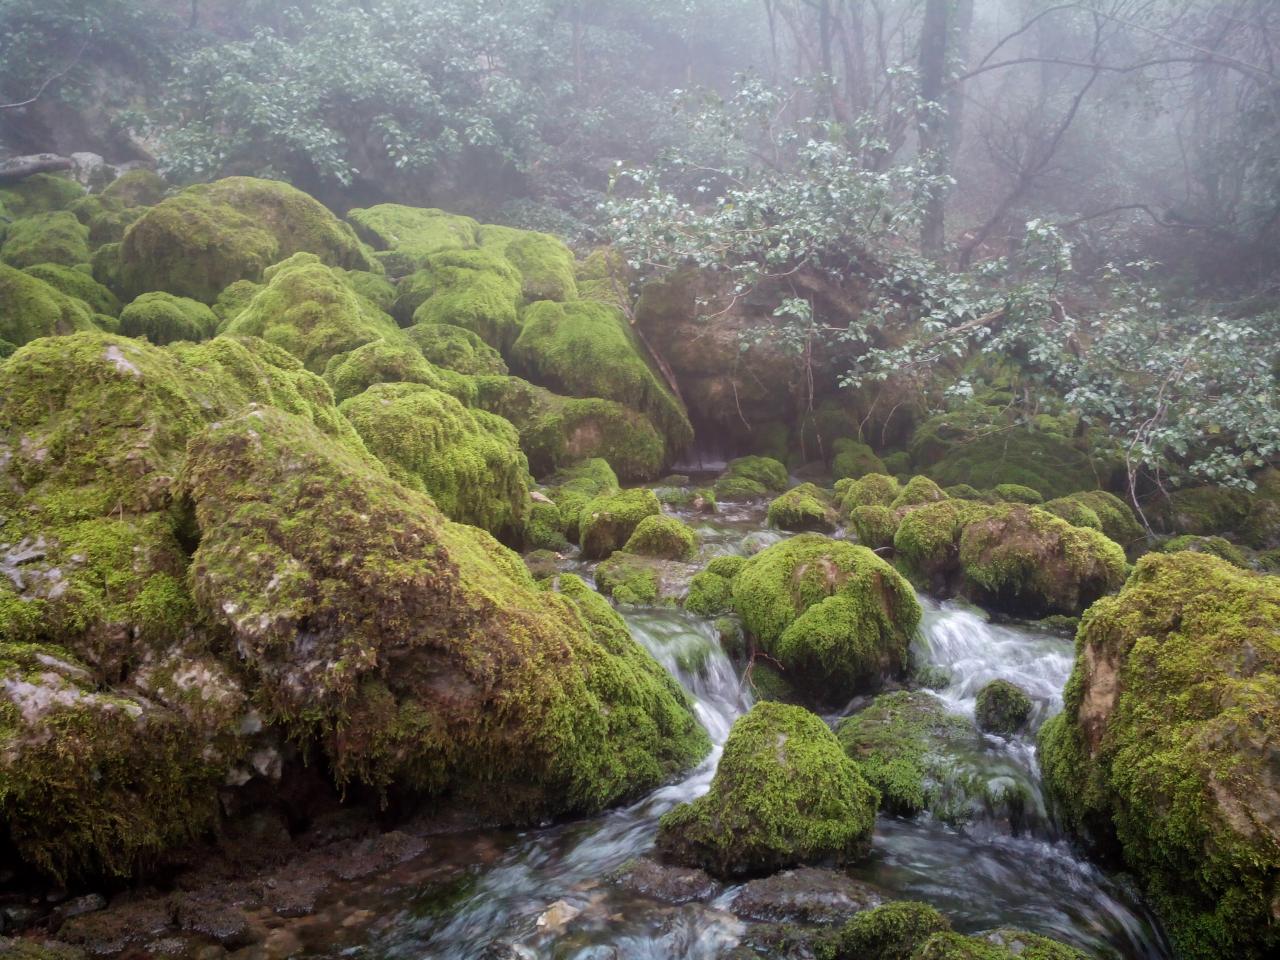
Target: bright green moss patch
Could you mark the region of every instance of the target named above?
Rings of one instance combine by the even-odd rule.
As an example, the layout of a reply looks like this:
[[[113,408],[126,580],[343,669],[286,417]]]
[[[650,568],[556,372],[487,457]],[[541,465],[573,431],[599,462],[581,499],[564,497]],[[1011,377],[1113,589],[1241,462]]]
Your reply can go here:
[[[1242,550],[1222,537],[1212,536],[1207,537],[1190,535],[1183,535],[1170,539],[1159,546],[1160,551],[1166,553],[1189,551],[1210,554],[1238,567],[1249,569],[1250,565]]]
[[[841,512],[847,516],[858,507],[872,505],[890,507],[901,493],[901,486],[893,476],[872,473],[855,479],[848,479],[837,482],[835,493]]]
[[[1030,431],[1018,427],[958,443],[940,460],[928,467],[927,474],[943,485],[966,483],[981,489],[990,489],[1006,483],[1021,485],[1035,490],[1047,497],[1062,497],[1074,491],[1096,487],[1099,479],[1092,463],[1087,455],[1060,436]]]
[[[905,670],[908,643],[922,614],[910,585],[893,568],[867,548],[813,534],[804,534],[771,546],[747,561],[733,582],[733,603],[748,632],[784,666],[793,681],[824,702],[844,699]]]
[[[768,522],[771,526],[790,531],[808,531],[829,532],[835,529],[837,516],[828,493],[812,483],[804,483],[775,498],[769,505],[767,513]]]
[[[901,490],[890,504],[894,510],[923,505],[947,499],[947,496],[937,484],[927,477],[917,476],[912,478]]]
[[[698,542],[697,535],[687,524],[675,517],[667,515],[646,516],[639,522],[623,548],[628,552],[644,556],[675,560],[691,560],[696,553]]]
[[[910,960],[917,949],[932,935],[950,930],[950,922],[934,908],[924,903],[912,901],[894,901],[872,909],[859,912],[835,932],[825,953],[819,953],[823,960]]]
[[[597,496],[582,508],[579,520],[580,539],[583,558],[596,559],[605,557],[624,546],[644,518],[661,514],[661,506],[652,490],[641,488]]]
[[[433,323],[412,324],[406,331],[407,336],[432,364],[468,375],[507,375],[508,369],[500,354],[473,331],[449,324]]]
[[[426,257],[423,279],[429,294],[413,312],[411,319],[414,324],[429,323],[448,324],[470,330],[495,349],[505,353],[515,342],[521,331],[519,308],[521,300],[521,281],[519,273],[503,258],[487,250],[445,250]]]
[[[683,605],[686,610],[699,616],[712,617],[732,610],[732,590],[731,579],[709,570],[704,570],[694,575],[690,583]]]
[[[475,386],[468,378],[453,371],[438,368],[424,358],[414,345],[401,341],[374,340],[349,352],[337,354],[329,359],[324,368],[324,378],[330,385],[338,402],[359,395],[376,383],[405,383],[422,384],[447,393],[468,406],[476,400]]]
[[[9,224],[0,249],[0,260],[13,267],[22,268],[49,263],[71,267],[89,262],[88,229],[80,223],[71,212],[61,211],[31,216]]]
[[[979,728],[987,732],[1008,736],[1012,736],[1025,726],[1032,709],[1032,700],[1020,687],[1006,680],[996,679],[984,685],[978,694],[975,707],[975,718]]]
[[[968,936],[946,932],[933,934],[913,955],[912,960],[1019,960],[1087,960],[1087,955],[1076,949],[1060,942],[1042,936],[1008,928],[1001,928],[983,936]]]
[[[120,313],[121,304],[111,291],[94,280],[91,274],[82,269],[46,263],[25,268],[23,272],[41,280],[70,297],[80,300],[86,304],[92,313],[115,317]]]
[[[47,212],[62,210],[84,195],[84,189],[76,182],[68,177],[47,173],[39,173],[27,177],[0,190],[0,203],[13,217],[24,217]]]
[[[0,350],[6,354],[36,338],[67,334],[94,329],[91,312],[86,304],[69,296],[39,278],[0,263]]]
[[[1280,933],[1273,920],[1280,856],[1273,816],[1280,807],[1274,776],[1274,734],[1280,724],[1280,579],[1244,572],[1215,557],[1191,552],[1144,556],[1119,594],[1099,600],[1084,616],[1078,635],[1075,667],[1064,694],[1065,710],[1042,728],[1040,743],[1045,781],[1069,822],[1103,842],[1113,838],[1128,865],[1142,880],[1182,955],[1263,958],[1280,950]]]
[[[560,552],[568,549],[569,543],[565,535],[566,524],[558,506],[540,494],[533,497],[529,511],[523,538],[525,547],[537,551],[549,551]]]
[[[842,438],[835,441],[833,445],[834,453],[831,466],[834,479],[858,478],[868,474],[882,474],[886,472],[885,466],[869,445],[852,439]]]
[[[179,341],[201,341],[213,336],[218,325],[218,318],[208,306],[198,301],[161,292],[154,292],[141,295],[123,308],[120,314],[119,332],[125,336],[144,337],[154,344],[161,345]]]
[[[558,508],[564,524],[564,532],[570,541],[578,542],[583,511],[590,502],[601,496],[610,496],[620,492],[618,478],[607,461],[601,458],[592,458],[558,472],[549,482],[548,494]]]
[[[508,422],[483,411],[468,410],[455,398],[424,385],[413,383],[379,383],[341,404],[340,410],[351,422],[369,450],[387,465],[392,476],[409,487],[428,493],[445,515],[456,521],[478,526],[506,541],[517,542],[527,519],[530,501],[527,462],[518,445],[518,435]]]
[[[112,200],[120,202],[124,207],[149,206],[161,202],[169,188],[167,182],[155,172],[144,168],[136,168],[126,172],[114,180],[103,189],[101,196],[104,200]]]
[[[878,505],[865,505],[854,508],[850,518],[859,542],[873,550],[881,550],[892,547],[898,526],[898,519],[890,507]]]
[[[878,798],[821,719],[801,708],[765,701],[735,722],[709,793],[662,816],[657,846],[664,857],[682,864],[700,867],[721,878],[767,874],[787,867],[815,861],[853,862],[867,853]]]
[[[986,507],[969,501],[947,499],[924,505],[905,514],[898,526],[893,539],[894,550],[899,561],[912,577],[924,585],[943,590],[958,570],[960,534],[968,523],[986,515]]]
[[[340,270],[339,274],[357,293],[383,312],[388,313],[392,310],[396,296],[396,288],[384,275],[363,270]]]
[[[1044,503],[1044,498],[1039,491],[1017,483],[1002,483],[995,486],[992,491],[997,499],[1005,502],[1038,505]]]
[[[650,558],[619,550],[598,565],[595,571],[595,580],[600,592],[621,604],[645,605],[655,603],[659,596],[659,574],[656,566]]]
[[[477,247],[479,225],[471,218],[449,214],[441,210],[409,207],[396,204],[381,204],[373,207],[348,211],[347,217],[361,238],[378,250],[393,251],[419,266],[425,263],[427,256],[442,250]]]
[[[525,301],[562,301],[577,300],[578,294],[574,271],[575,264],[572,252],[556,237],[541,233],[519,231],[513,238],[499,243],[500,249],[522,277],[522,291]],[[481,227],[481,244],[488,246],[486,233],[494,228]]]

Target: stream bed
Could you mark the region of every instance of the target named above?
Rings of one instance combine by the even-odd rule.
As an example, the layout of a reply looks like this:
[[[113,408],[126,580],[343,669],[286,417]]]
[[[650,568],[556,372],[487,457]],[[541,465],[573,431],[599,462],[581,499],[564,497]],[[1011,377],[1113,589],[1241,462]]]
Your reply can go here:
[[[748,926],[729,909],[739,887],[725,884],[703,902],[668,904],[612,882],[625,863],[653,851],[659,817],[673,806],[707,792],[733,719],[750,709],[752,699],[710,621],[669,607],[621,609],[632,633],[687,690],[715,746],[709,756],[686,776],[629,806],[586,820],[521,832],[495,832],[483,838],[494,854],[481,866],[471,866],[442,905],[438,892],[419,897],[409,888],[397,900],[380,903],[366,945],[345,950],[343,955],[401,960],[510,960],[642,960],[664,958],[716,959],[741,941]],[[956,800],[965,815],[957,819],[879,817],[870,857],[846,872],[894,897],[924,900],[946,913],[961,933],[1011,925],[1052,936],[1103,957],[1167,958],[1166,940],[1134,889],[1083,858],[1053,829],[1040,788],[1034,745],[1034,730],[1061,707],[1061,693],[1072,665],[1072,642],[1066,637],[989,623],[980,610],[920,597],[926,613],[912,654],[942,678],[934,691],[954,713],[972,717],[977,691],[988,681],[999,677],[1020,685],[1036,702],[1030,730],[1011,740],[974,733],[973,744],[953,758]],[[765,528],[762,509],[741,506],[712,517],[681,515],[702,534],[702,560],[723,553],[752,553],[785,535]],[[982,783],[984,797],[1003,784],[1019,796],[1017,822],[972,798],[974,782]],[[590,567],[568,558],[564,567],[589,576]]]

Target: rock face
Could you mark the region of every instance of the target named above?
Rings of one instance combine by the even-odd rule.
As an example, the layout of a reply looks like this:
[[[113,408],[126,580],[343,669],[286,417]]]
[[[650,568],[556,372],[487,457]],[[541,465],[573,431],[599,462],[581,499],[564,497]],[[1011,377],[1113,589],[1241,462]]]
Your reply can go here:
[[[819,717],[801,708],[765,701],[735,722],[709,793],[664,815],[659,825],[658,846],[664,858],[688,866],[697,866],[722,879],[767,874],[783,868],[821,861],[848,863],[863,857],[868,848],[879,796],[840,749],[839,743]]]
[[[1099,601],[1085,614],[1078,634],[1076,664],[1064,696],[1066,709],[1043,727],[1040,740],[1045,778],[1069,823],[1104,844],[1114,844],[1142,881],[1184,956],[1274,957],[1280,944],[1280,778],[1276,757],[1280,707],[1280,579],[1246,573],[1212,556],[1184,552],[1143,557],[1121,593]]]
[[[792,681],[822,702],[843,702],[859,691],[873,689],[905,669],[909,640],[922,614],[911,586],[890,565],[867,548],[815,534],[803,534],[770,547],[748,560],[733,582],[733,604],[747,630],[763,648],[783,665]]]

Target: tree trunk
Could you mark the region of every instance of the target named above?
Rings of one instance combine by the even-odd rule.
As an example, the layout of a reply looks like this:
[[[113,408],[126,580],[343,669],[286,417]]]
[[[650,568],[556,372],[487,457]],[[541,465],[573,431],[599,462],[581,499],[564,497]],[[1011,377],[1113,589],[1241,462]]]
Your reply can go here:
[[[954,0],[927,0],[921,34],[919,70],[921,107],[918,116],[919,147],[922,164],[930,175],[939,176],[946,172],[945,121],[942,102],[946,71],[949,28]],[[940,188],[934,186],[926,199],[921,229],[921,246],[925,255],[936,256],[941,252],[945,238],[945,199]]]

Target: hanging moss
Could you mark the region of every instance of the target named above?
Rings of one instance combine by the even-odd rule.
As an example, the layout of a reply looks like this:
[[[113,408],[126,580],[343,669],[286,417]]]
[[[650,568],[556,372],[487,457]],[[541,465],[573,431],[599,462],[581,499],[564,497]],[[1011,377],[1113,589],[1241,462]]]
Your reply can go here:
[[[771,873],[787,867],[815,861],[847,863],[861,859],[868,850],[879,796],[841,751],[837,740],[820,718],[799,707],[763,701],[734,723],[709,792],[691,803],[679,805],[661,818],[657,845],[664,858],[701,868],[718,877],[730,878]]]
[[[358,295],[341,277],[310,254],[299,254],[276,265],[268,272],[266,285],[225,328],[226,334],[238,336],[258,336],[285,349],[303,361],[306,368],[320,374],[331,358],[377,340],[405,343],[404,335],[391,319]]]
[[[161,292],[154,292],[141,295],[121,310],[119,333],[132,337],[144,337],[154,344],[162,345],[178,341],[200,341],[212,337],[218,325],[218,318],[210,308],[201,302]]]
[[[1280,806],[1274,779],[1274,735],[1280,720],[1280,579],[1244,572],[1215,557],[1189,552],[1142,557],[1120,594],[1100,600],[1084,615],[1078,635],[1075,667],[1064,694],[1064,711],[1041,728],[1040,744],[1045,781],[1069,823],[1103,844],[1114,843],[1144,885],[1182,956],[1262,958],[1275,955],[1280,945],[1274,910],[1280,851],[1274,826]]]
[[[381,204],[373,207],[348,211],[347,217],[361,238],[379,251],[393,251],[421,267],[430,255],[443,250],[474,248],[479,244],[478,224],[470,218],[451,214],[437,209],[416,208],[395,204]]]
[[[68,177],[47,173],[39,173],[27,177],[0,190],[0,204],[14,217],[25,217],[43,213],[62,210],[84,195],[84,188]]]
[[[858,478],[868,474],[884,474],[886,470],[884,464],[868,444],[845,438],[840,438],[833,443],[834,456],[832,462],[832,472],[834,479]]]
[[[627,552],[643,556],[674,560],[691,560],[697,552],[698,541],[697,534],[686,524],[678,518],[667,515],[647,516],[639,522],[624,547]]]
[[[785,667],[794,682],[825,702],[843,700],[905,670],[909,641],[922,614],[911,587],[893,568],[867,548],[813,534],[804,534],[775,544],[748,560],[733,582],[733,604],[749,633]]]
[[[582,508],[579,520],[580,539],[583,557],[587,559],[600,559],[623,547],[644,518],[659,515],[661,511],[660,502],[651,490],[642,488],[597,496]]]
[[[468,410],[455,398],[418,383],[379,383],[341,404],[340,410],[352,423],[370,451],[387,465],[392,476],[409,487],[429,494],[448,518],[480,527],[509,542],[518,542],[528,516],[530,501],[527,462],[518,445],[518,435],[508,422],[483,411]]]
[[[88,230],[70,212],[61,211],[52,213],[39,214],[15,221],[9,225],[0,249],[0,260],[13,267],[22,268],[43,264],[58,264],[69,267],[89,263],[91,254],[88,244]]]
[[[810,482],[795,487],[770,502],[767,515],[768,525],[784,530],[830,532],[836,528],[837,515],[828,493]]]
[[[55,336],[94,329],[90,308],[81,301],[70,297],[38,278],[0,263],[0,346],[7,344],[7,353],[39,337]]]
[[[41,280],[68,296],[83,301],[92,313],[115,317],[120,314],[121,304],[112,292],[94,280],[91,274],[84,269],[68,267],[57,264],[44,263],[25,268],[22,272]]]
[[[411,325],[406,332],[412,342],[432,364],[468,375],[507,375],[508,369],[500,354],[473,331],[448,324],[424,323]]]
[[[468,406],[476,401],[476,388],[470,379],[453,371],[438,368],[424,358],[418,350],[407,342],[375,340],[349,352],[337,354],[329,359],[324,368],[324,378],[330,385],[338,402],[357,396],[376,383],[405,383],[422,384],[448,394]]]

